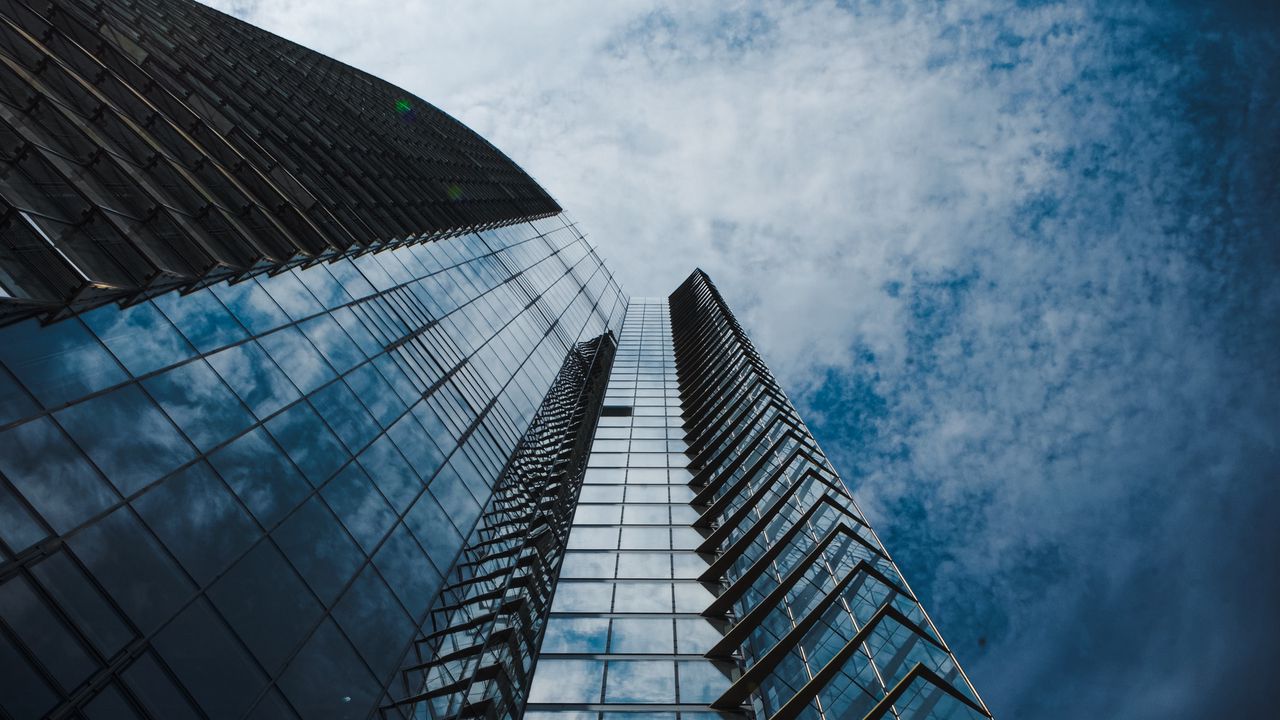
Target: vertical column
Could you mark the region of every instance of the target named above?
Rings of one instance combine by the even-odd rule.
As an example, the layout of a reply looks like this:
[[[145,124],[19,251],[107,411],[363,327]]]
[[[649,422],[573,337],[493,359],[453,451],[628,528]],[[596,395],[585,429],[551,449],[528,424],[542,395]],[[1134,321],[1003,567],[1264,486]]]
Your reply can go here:
[[[633,298],[627,313],[568,546],[535,674],[526,719],[537,720],[640,718],[663,720],[733,717],[739,714],[712,711],[708,706],[729,687],[733,663],[709,660],[704,655],[723,638],[722,627],[701,616],[715,596],[696,579],[708,569],[708,561],[694,551],[705,539],[692,525],[699,515],[693,507],[682,406],[674,362],[670,317],[666,299]]]

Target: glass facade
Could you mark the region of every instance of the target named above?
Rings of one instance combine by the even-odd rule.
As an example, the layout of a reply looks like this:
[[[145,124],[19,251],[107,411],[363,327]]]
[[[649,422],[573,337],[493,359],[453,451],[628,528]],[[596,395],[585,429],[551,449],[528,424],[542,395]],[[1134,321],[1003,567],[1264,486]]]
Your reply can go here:
[[[532,685],[526,717],[530,720],[581,720],[586,718],[685,719],[722,717],[708,706],[728,688],[735,665],[732,659],[709,659],[705,654],[721,639],[723,623],[701,615],[715,595],[697,579],[708,570],[708,561],[696,552],[704,537],[691,526],[699,514],[694,510],[679,382],[673,352],[670,316],[665,299],[632,298],[627,312],[568,545]]]
[[[726,633],[706,652],[709,658],[736,658],[742,672],[710,705],[727,711],[749,704],[755,716],[774,720],[856,718],[986,718],[990,715],[847,490],[707,276],[698,270],[671,296],[674,348],[688,435],[693,503],[699,514],[692,524],[707,535],[697,550],[715,558],[697,579],[717,589],[702,615],[730,623]]]
[[[364,717],[381,703],[442,582],[574,344],[619,327],[625,301],[593,249],[562,216],[179,294],[163,295],[126,308],[107,306],[45,326],[31,319],[0,329],[0,704],[8,718]]]

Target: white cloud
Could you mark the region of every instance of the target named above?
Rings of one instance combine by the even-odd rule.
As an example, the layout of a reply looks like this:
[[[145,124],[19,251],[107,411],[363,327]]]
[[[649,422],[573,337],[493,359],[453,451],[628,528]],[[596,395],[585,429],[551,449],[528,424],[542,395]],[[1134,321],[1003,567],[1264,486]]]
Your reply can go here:
[[[1208,616],[1230,591],[1207,584],[1219,557],[1240,558],[1215,576],[1237,578],[1275,532],[1255,528],[1254,506],[1277,492],[1263,480],[1277,472],[1277,309],[1274,174],[1261,159],[1277,151],[1275,63],[1280,44],[1265,26],[1239,32],[1210,9],[958,2],[941,5],[858,2],[666,3],[385,3],[284,0],[225,4],[253,22],[398,83],[451,113],[499,146],[543,183],[581,224],[634,295],[665,295],[697,264],[710,272],[838,461],[994,709],[1017,715],[1160,717],[1197,712],[1196,698],[1220,692],[1252,651],[1245,622]],[[1254,572],[1254,597],[1276,599],[1275,570]],[[1191,657],[1190,641],[1207,633],[1220,638],[1199,647],[1216,670]],[[1259,607],[1259,600],[1234,598],[1235,612]],[[1179,573],[1196,581],[1165,587]]]

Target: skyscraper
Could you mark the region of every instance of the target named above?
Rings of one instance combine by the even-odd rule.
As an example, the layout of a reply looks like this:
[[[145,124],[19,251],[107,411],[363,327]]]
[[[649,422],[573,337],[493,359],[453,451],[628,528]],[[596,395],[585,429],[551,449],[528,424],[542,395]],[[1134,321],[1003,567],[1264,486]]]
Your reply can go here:
[[[627,298],[595,251],[545,191],[495,148],[422,100],[351,68],[186,0],[61,1],[0,6],[0,123],[7,139],[0,192],[0,717],[15,718],[654,718],[978,718],[990,716],[851,497],[708,278],[698,271],[668,298]]]

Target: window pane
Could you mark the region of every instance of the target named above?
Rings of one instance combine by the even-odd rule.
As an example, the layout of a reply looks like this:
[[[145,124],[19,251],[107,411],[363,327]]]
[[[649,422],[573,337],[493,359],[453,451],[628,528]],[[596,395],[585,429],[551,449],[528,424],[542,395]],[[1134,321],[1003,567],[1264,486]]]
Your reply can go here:
[[[674,665],[671,661],[627,660],[609,661],[605,702],[628,703],[675,703]]]
[[[547,658],[539,661],[536,667],[529,698],[529,703],[591,703],[600,701],[602,680],[604,671],[604,662],[593,660],[566,660]]]
[[[618,618],[613,620],[613,624],[610,645],[610,653],[662,653],[669,654],[674,652],[672,622],[668,619],[634,618]]]
[[[605,652],[610,620],[601,618],[553,617],[548,623],[541,650],[545,653],[601,653]]]
[[[134,504],[140,515],[200,584],[209,582],[252,543],[261,532],[216,475],[203,463],[197,463],[171,477],[136,500]]]
[[[152,401],[134,384],[72,406],[55,414],[57,420],[118,489],[127,496],[194,456],[195,451],[179,434],[177,429]]]
[[[588,583],[566,582],[562,581],[557,585],[553,605],[552,612],[609,612],[614,586],[610,583]]]

